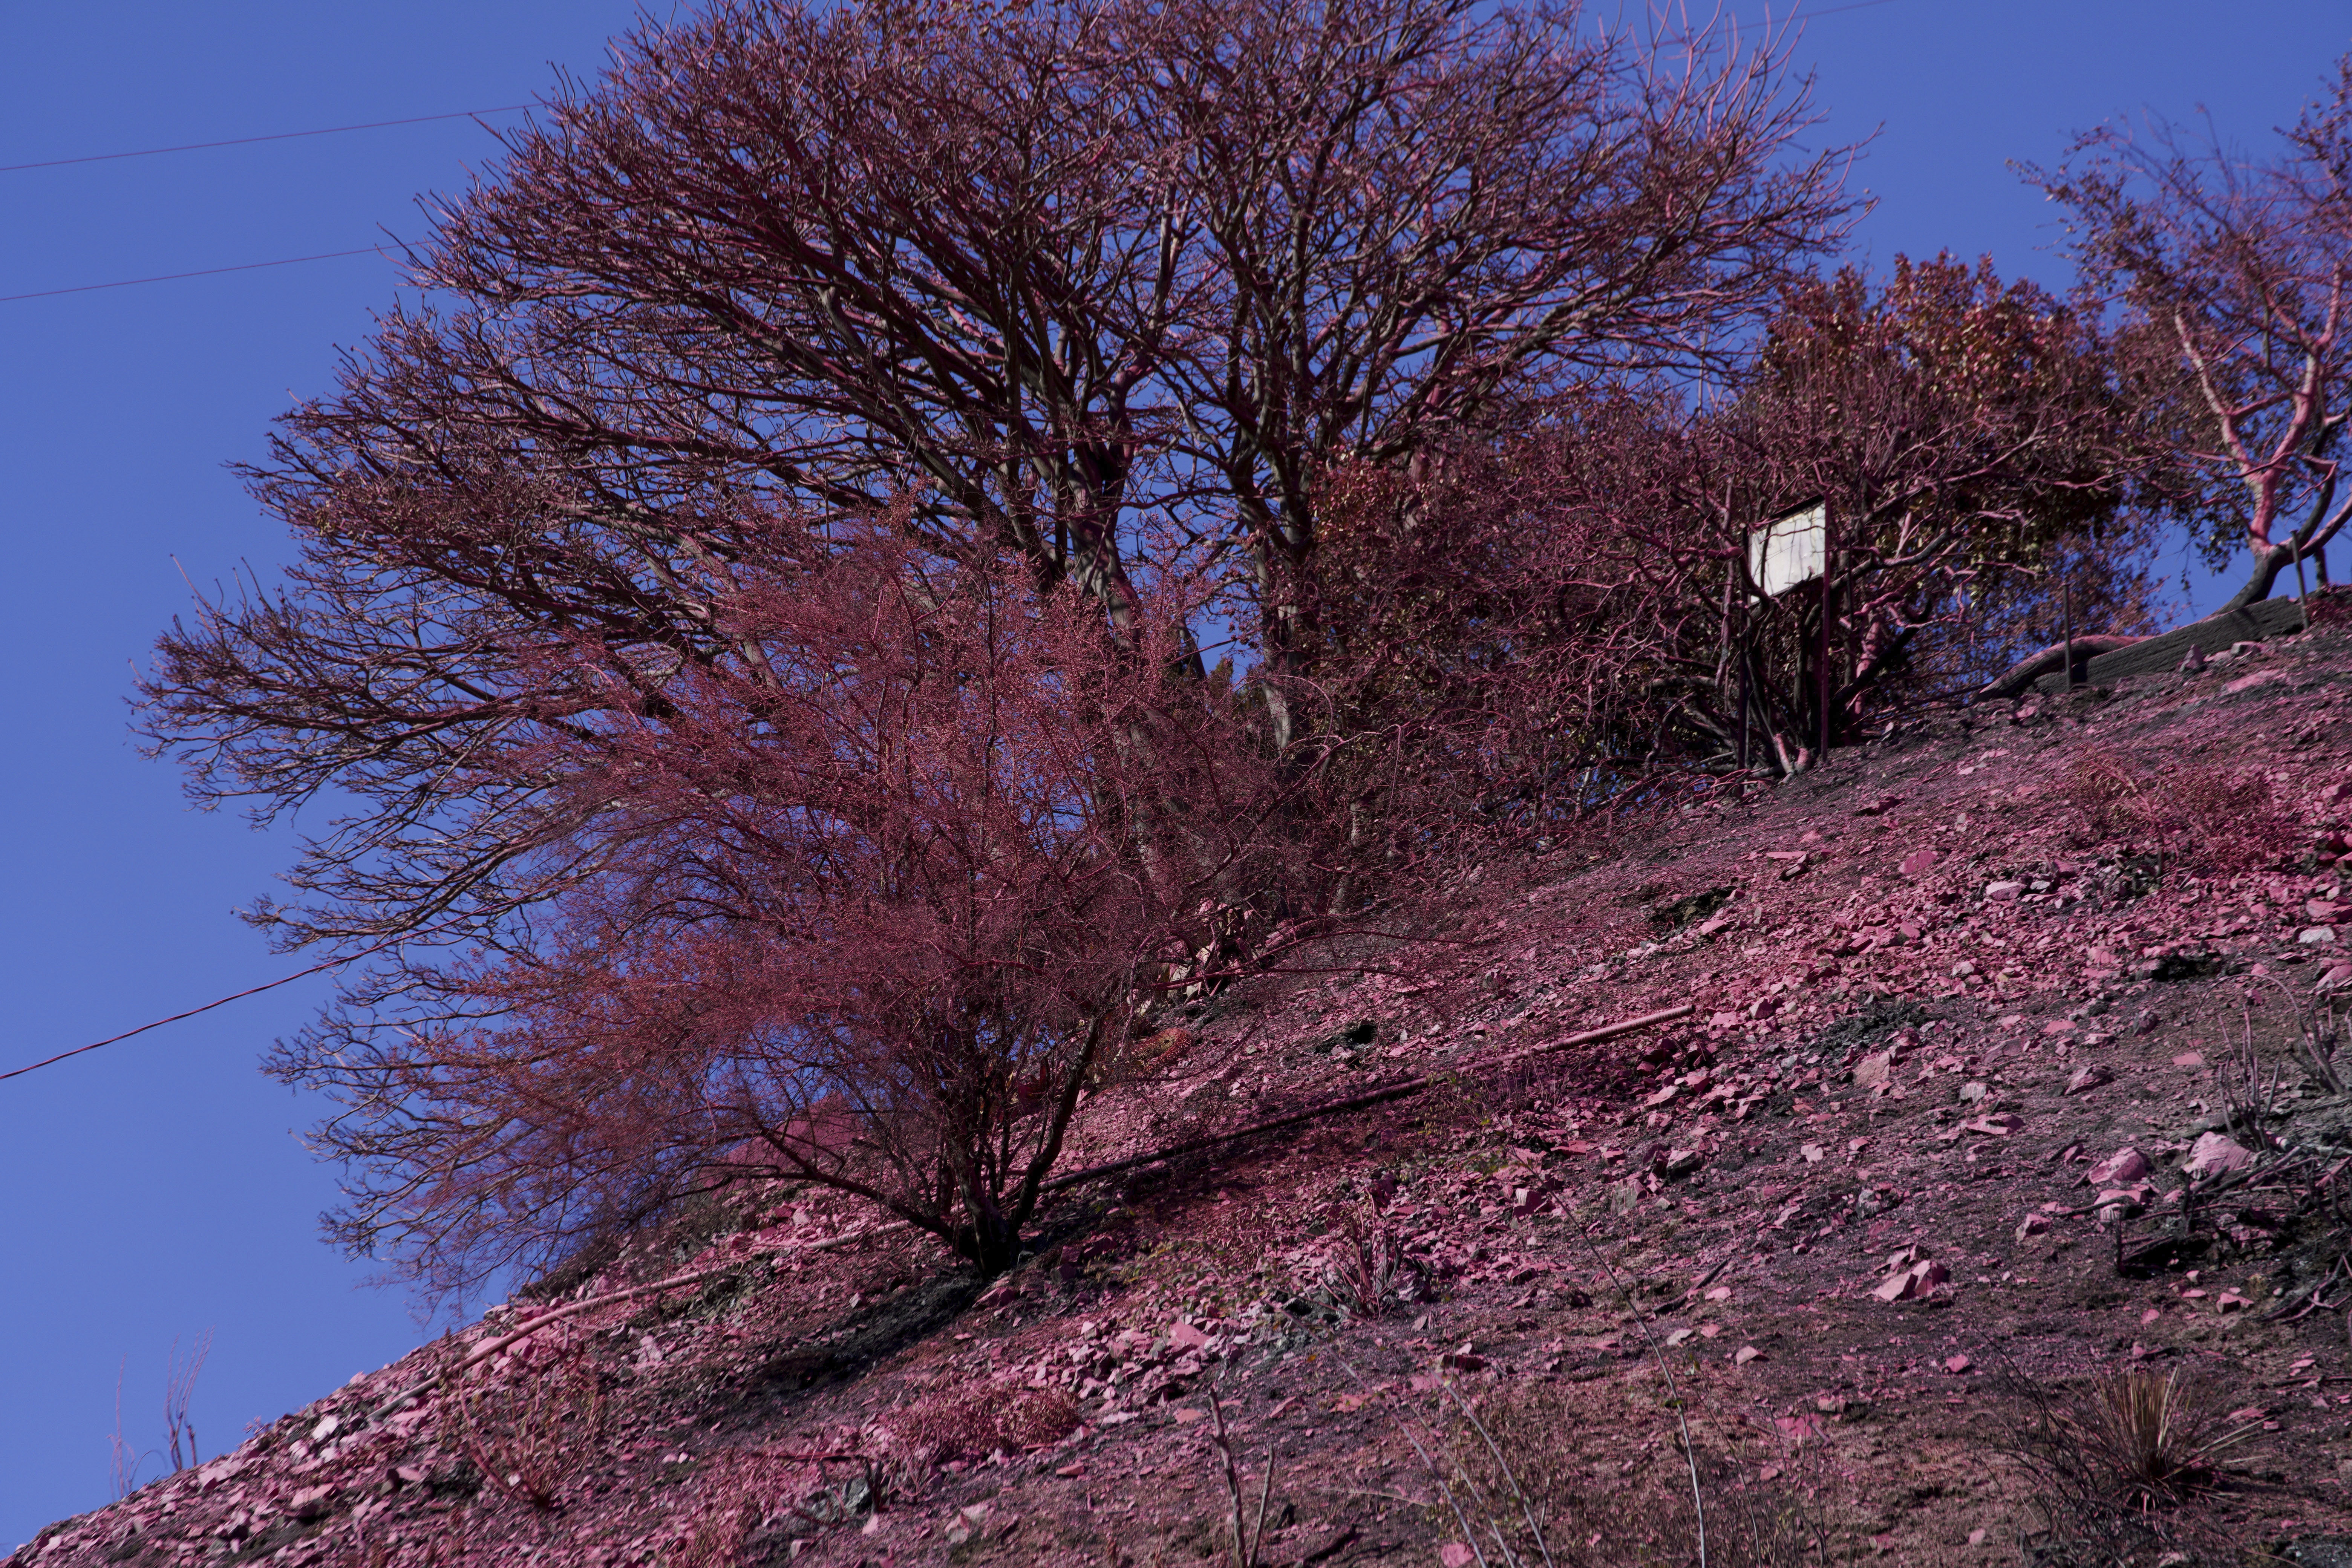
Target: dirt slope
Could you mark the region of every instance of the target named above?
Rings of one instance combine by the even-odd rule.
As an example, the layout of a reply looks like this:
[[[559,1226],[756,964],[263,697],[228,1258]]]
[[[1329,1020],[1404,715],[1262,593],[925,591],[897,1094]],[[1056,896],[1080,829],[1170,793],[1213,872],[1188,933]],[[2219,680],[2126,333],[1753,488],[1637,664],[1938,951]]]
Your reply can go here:
[[[1235,1480],[1249,1525],[1264,1503],[1261,1563],[1498,1563],[1509,1560],[1621,1563],[1696,1561],[1697,1481],[1713,1563],[2352,1563],[2352,1110],[2295,1044],[2351,973],[2352,892],[2336,916],[2338,827],[2352,825],[2352,646],[2339,612],[2304,636],[2103,691],[1925,717],[1797,782],[1707,800],[1466,879],[1420,940],[1352,936],[1310,968],[1218,996],[1102,1096],[1073,1165],[1117,1158],[1421,1073],[1442,1079],[1429,1092],[1072,1191],[1052,1214],[1036,1259],[984,1291],[904,1235],[809,1249],[871,1222],[824,1195],[767,1189],[563,1273],[473,1327],[290,1415],[231,1454],[49,1530],[2,1564],[1230,1563]],[[2132,1499],[2088,1438],[2095,1397],[2176,1374],[2183,1415],[2235,1435],[2170,1497]],[[1490,1064],[1599,1023],[1690,1002],[1691,1019],[1605,1044]],[[566,1300],[583,1307],[436,1384],[433,1376]],[[601,1297],[685,1272],[711,1276],[667,1291]]]

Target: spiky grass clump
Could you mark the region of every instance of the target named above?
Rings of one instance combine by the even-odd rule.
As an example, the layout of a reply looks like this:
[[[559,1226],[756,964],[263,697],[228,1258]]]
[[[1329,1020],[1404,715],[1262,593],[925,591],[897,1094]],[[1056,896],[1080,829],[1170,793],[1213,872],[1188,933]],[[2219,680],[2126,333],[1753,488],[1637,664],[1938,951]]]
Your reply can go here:
[[[2220,1478],[2221,1458],[2259,1429],[2252,1424],[2233,1424],[2220,1411],[2221,1400],[2210,1386],[2178,1369],[2164,1374],[2132,1367],[2097,1379],[2081,1398],[2065,1404],[2050,1403],[2043,1406],[2042,1456],[2076,1483],[2074,1489],[2104,1494],[2142,1509],[2177,1503],[2211,1487]]]

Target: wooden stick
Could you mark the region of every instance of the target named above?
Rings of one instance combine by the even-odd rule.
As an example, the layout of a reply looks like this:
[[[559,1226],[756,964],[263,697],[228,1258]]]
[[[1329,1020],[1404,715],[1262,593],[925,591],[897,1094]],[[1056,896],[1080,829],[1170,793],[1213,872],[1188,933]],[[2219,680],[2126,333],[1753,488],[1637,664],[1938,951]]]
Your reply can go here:
[[[1438,1082],[1444,1075],[1425,1075],[1228,1131],[1196,1139],[1152,1152],[1070,1173],[1044,1184],[1044,1191],[1057,1191],[1122,1171],[1217,1146],[1346,1110],[1357,1110],[1417,1093]],[[1691,1004],[1656,1012],[1510,1054],[1478,1066],[1485,1068],[1500,1068],[1538,1055],[1596,1042],[1691,1016],[1696,1012],[1696,1005]]]

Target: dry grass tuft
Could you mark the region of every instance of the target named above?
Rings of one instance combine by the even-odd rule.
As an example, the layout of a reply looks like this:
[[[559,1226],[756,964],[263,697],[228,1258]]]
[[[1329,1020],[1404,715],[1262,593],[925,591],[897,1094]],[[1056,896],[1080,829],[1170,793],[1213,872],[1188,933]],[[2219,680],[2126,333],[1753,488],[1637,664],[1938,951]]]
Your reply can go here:
[[[596,1370],[576,1360],[558,1366],[530,1369],[514,1382],[469,1391],[460,1380],[453,1384],[449,1400],[455,1445],[495,1489],[544,1514],[558,1506],[566,1481],[595,1448],[604,1429],[604,1396]]]
[[[952,1459],[983,1458],[997,1448],[1012,1453],[1055,1443],[1076,1428],[1080,1419],[1075,1398],[1066,1390],[998,1384],[959,1395],[933,1394],[883,1416],[877,1424],[895,1459],[919,1468]]]
[[[2292,825],[2273,810],[2268,778],[2258,771],[2236,773],[2210,765],[2168,761],[2159,773],[2133,757],[2107,748],[2086,747],[2054,792],[2055,799],[2071,812],[2076,837],[2086,845],[2132,841],[2179,855],[2181,858],[2215,870],[2244,869],[2271,859],[2293,839]]]
[[[2083,1397],[2068,1403],[2047,1403],[2042,1410],[2045,1457],[2077,1472],[2082,1486],[2140,1508],[2176,1503],[2211,1487],[2219,1479],[2221,1457],[2244,1441],[2256,1427],[2231,1424],[2220,1411],[2221,1399],[2210,1386],[2178,1369],[2164,1374],[2134,1367],[2099,1378]]]
[[[1825,1568],[1832,1557],[1826,1479],[1816,1456],[1795,1451],[1778,1454],[1774,1464],[1752,1468],[1726,1456],[1700,1457],[1706,1517],[1699,1517],[1674,1427],[1662,1426],[1649,1440],[1628,1445],[1622,1424],[1599,1425],[1550,1391],[1505,1385],[1465,1398],[1451,1397],[1419,1444],[1438,1495],[1432,1510],[1441,1529],[1467,1534],[1468,1561],[1490,1568],[1647,1568],[1706,1562],[1708,1568]],[[1657,1425],[1653,1410],[1634,1418],[1643,1426]]]

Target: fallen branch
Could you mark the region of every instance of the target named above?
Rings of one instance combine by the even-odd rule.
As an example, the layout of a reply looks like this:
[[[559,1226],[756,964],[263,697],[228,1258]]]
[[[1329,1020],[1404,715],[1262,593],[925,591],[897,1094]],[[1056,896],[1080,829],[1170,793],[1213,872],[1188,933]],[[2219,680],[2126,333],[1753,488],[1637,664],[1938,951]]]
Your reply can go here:
[[[1045,1191],[1057,1191],[1139,1166],[1198,1152],[1344,1111],[1359,1110],[1417,1093],[1443,1080],[1444,1075],[1425,1075],[1228,1131],[1195,1139],[1151,1152],[1069,1173],[1045,1184]],[[1696,1003],[1666,1009],[1522,1050],[1478,1065],[1482,1069],[1503,1067],[1537,1056],[1602,1040],[1691,1016],[1698,1010]]]
[[[2061,641],[2028,656],[1987,683],[1977,694],[1979,699],[2008,698],[2018,696],[2044,675],[2068,668],[2070,645]],[[2131,636],[2093,635],[2072,638],[2072,662],[2078,669],[2095,657],[2118,650],[2148,639]]]

